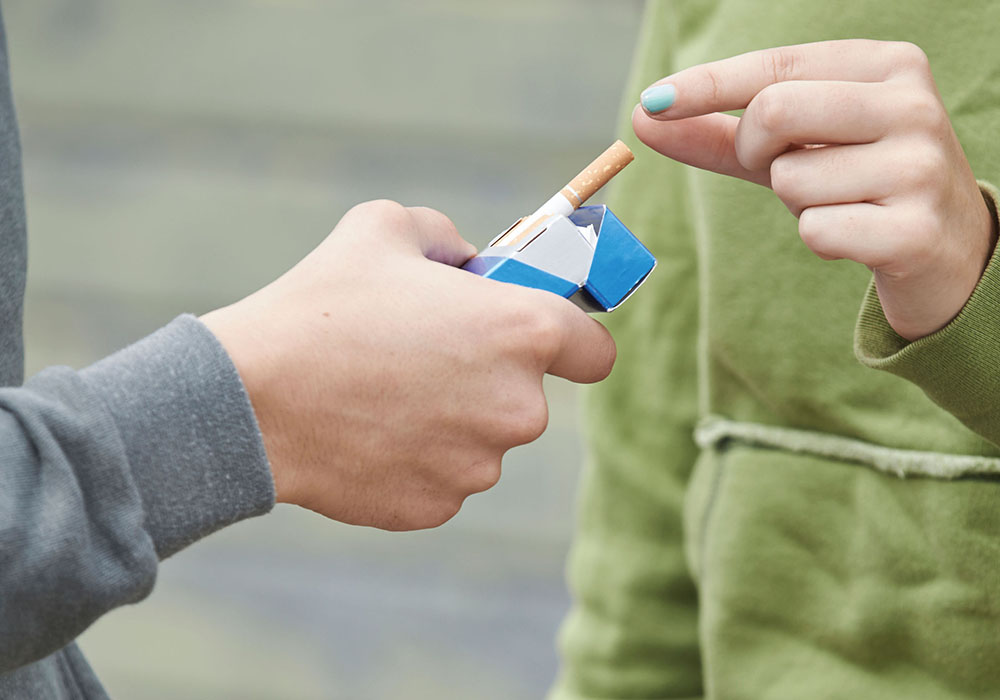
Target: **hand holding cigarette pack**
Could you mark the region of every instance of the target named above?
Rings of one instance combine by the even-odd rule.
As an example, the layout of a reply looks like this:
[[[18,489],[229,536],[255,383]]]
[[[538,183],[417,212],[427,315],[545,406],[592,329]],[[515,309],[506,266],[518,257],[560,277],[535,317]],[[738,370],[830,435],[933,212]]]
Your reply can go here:
[[[617,141],[533,214],[522,218],[498,236],[482,251],[464,265],[464,269],[488,278],[549,291],[569,299],[586,311],[610,311],[616,308],[638,288],[656,265],[655,258],[606,206],[582,206],[584,202],[634,159],[634,155],[623,142]]]

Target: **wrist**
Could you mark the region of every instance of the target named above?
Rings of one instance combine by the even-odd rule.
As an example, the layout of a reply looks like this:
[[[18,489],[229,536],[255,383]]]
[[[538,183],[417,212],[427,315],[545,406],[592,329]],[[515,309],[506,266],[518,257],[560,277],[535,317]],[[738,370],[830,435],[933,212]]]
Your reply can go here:
[[[244,306],[248,300],[244,300],[235,304],[212,311],[200,317],[201,322],[213,333],[229,356],[248,395],[263,441],[271,472],[277,502],[293,502],[294,476],[290,461],[284,458],[281,442],[280,413],[273,408],[273,370],[279,369],[280,363],[271,359],[268,339],[261,331],[261,324],[254,322],[256,315],[245,312]]]
[[[998,237],[997,200],[1000,194],[990,183],[977,182],[981,200],[974,200],[966,209],[974,223],[966,225],[965,230],[973,232],[966,240],[966,244],[955,243],[945,252],[931,259],[922,271],[899,276],[879,269],[874,270],[875,289],[886,319],[895,333],[906,341],[911,342],[936,333],[953,321],[963,310],[977,288],[995,253]]]

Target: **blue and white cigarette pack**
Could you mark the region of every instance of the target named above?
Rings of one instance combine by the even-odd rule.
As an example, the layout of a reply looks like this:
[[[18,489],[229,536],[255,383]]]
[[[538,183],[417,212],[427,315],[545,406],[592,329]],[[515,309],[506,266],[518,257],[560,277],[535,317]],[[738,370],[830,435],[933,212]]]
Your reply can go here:
[[[569,216],[553,215],[540,219],[528,233],[509,245],[502,245],[506,231],[493,240],[489,246],[465,264],[464,269],[491,279],[549,291],[569,299],[587,311],[612,311],[627,299],[645,280],[656,265],[656,259],[605,205],[580,207]]]

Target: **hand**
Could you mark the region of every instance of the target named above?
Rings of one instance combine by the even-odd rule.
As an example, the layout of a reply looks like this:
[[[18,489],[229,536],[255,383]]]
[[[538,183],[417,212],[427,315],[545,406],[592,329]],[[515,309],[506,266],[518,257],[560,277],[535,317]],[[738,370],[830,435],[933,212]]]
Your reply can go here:
[[[296,503],[343,522],[397,530],[434,527],[454,516],[467,495],[490,488],[499,479],[502,455],[511,447],[535,440],[547,426],[547,406],[541,385],[544,372],[580,382],[596,382],[611,372],[616,347],[606,329],[566,300],[549,293],[491,281],[456,268],[475,253],[445,216],[427,208],[406,208],[391,202],[368,202],[349,211],[326,240],[289,272],[257,293],[233,305],[207,314],[203,320],[227,349],[246,386],[264,438],[279,501]]]
[[[926,55],[913,44],[857,40],[846,40],[767,49],[689,68],[664,79],[643,93],[645,104],[656,113],[636,108],[632,123],[639,138],[658,152],[682,162],[770,187],[799,220],[799,236],[814,253],[827,260],[848,258],[872,269],[886,319],[898,334],[912,341],[940,329],[959,313],[981,277],[996,240],[995,226],[936,89]],[[719,113],[746,108],[741,118]]]

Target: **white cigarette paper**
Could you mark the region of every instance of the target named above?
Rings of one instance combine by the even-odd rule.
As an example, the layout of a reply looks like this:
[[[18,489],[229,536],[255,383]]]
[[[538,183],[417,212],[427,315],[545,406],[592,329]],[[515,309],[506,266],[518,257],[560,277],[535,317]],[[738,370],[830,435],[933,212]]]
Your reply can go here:
[[[569,216],[612,178],[634,159],[634,154],[622,141],[618,140],[578,174],[564,187],[531,215],[523,218],[490,245],[495,246],[515,245],[537,225],[544,218],[553,215]]]

